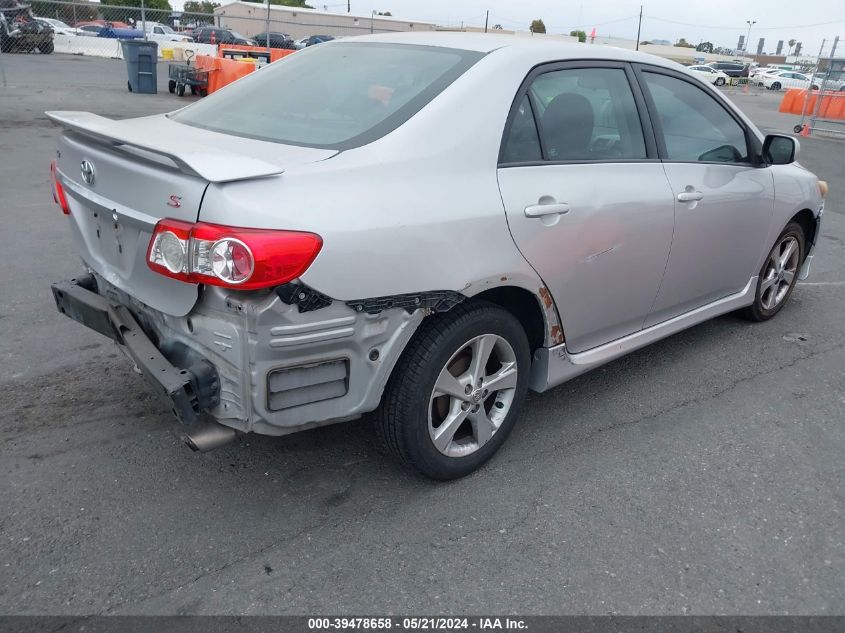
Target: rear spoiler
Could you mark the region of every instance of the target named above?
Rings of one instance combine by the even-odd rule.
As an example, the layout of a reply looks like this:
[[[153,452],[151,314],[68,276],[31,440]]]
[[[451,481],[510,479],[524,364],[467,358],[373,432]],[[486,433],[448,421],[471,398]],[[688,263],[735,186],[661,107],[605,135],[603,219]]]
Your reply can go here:
[[[155,133],[142,123],[143,119],[125,121],[109,119],[89,112],[67,111],[47,111],[46,116],[67,130],[77,133],[103,144],[117,148],[124,147],[137,149],[164,157],[172,162],[182,172],[213,183],[229,182],[281,174],[284,170],[278,166],[240,153],[220,150],[212,145],[184,138],[184,126],[164,117],[156,117]],[[161,127],[170,124],[182,128],[179,140],[175,141],[162,134]]]

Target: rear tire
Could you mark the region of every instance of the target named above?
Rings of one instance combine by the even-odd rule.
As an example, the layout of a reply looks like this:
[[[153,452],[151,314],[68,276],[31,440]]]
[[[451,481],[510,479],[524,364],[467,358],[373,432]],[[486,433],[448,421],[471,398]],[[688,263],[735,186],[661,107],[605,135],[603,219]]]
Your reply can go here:
[[[790,222],[778,238],[769,253],[759,273],[754,303],[750,306],[740,311],[741,316],[755,322],[762,322],[775,316],[789,300],[798,280],[798,275],[805,256],[805,238],[802,227],[797,222]]]
[[[52,40],[44,43],[38,46],[38,50],[43,54],[52,54],[54,51],[54,44]]]
[[[774,82],[771,86],[771,88],[769,89],[777,91],[781,89],[781,83],[779,82]]]
[[[176,81],[174,80],[169,80],[168,83],[168,90],[171,94],[175,93],[176,87]]]
[[[721,77],[717,77],[714,83],[715,83],[716,86],[723,86],[725,83],[725,79]]]
[[[392,373],[375,416],[375,429],[381,444],[403,464],[432,479],[447,480],[463,477],[477,469],[493,455],[504,442],[517,421],[527,389],[530,364],[530,350],[526,334],[518,320],[509,312],[491,303],[460,304],[448,312],[427,318],[407,346]]]

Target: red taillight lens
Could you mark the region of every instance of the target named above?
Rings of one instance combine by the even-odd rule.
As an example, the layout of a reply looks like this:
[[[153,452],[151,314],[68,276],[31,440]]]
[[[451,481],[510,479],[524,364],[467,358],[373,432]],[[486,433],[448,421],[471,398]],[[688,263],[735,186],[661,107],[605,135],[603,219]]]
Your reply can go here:
[[[64,190],[60,182],[59,183],[56,161],[52,160],[50,165],[52,188],[53,200],[58,204],[65,215],[70,215],[70,210]]]
[[[157,223],[148,249],[147,260],[151,269],[161,274],[190,283],[203,283],[247,290],[270,287],[283,284],[301,275],[310,266],[322,247],[322,240],[318,235],[305,232],[238,228],[202,223],[193,224],[171,219],[163,219]]]

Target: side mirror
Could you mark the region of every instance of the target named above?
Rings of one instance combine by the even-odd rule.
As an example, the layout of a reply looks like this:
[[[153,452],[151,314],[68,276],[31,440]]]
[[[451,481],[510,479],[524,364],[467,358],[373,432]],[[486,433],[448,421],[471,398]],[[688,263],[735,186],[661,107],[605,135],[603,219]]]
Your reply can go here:
[[[782,135],[772,134],[766,136],[763,144],[762,153],[762,159],[764,163],[775,165],[789,164],[795,161],[799,152],[799,144],[797,140],[791,137]]]

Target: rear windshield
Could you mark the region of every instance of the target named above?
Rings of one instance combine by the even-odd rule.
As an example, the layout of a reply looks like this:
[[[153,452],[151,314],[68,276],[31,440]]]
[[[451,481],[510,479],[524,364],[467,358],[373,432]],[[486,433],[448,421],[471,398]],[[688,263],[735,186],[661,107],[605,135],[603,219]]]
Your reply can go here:
[[[454,49],[400,44],[334,42],[302,50],[251,74],[231,86],[171,115],[178,122],[228,134],[288,144],[321,148],[346,149],[366,144],[388,133],[406,121],[482,57],[483,53]]]

